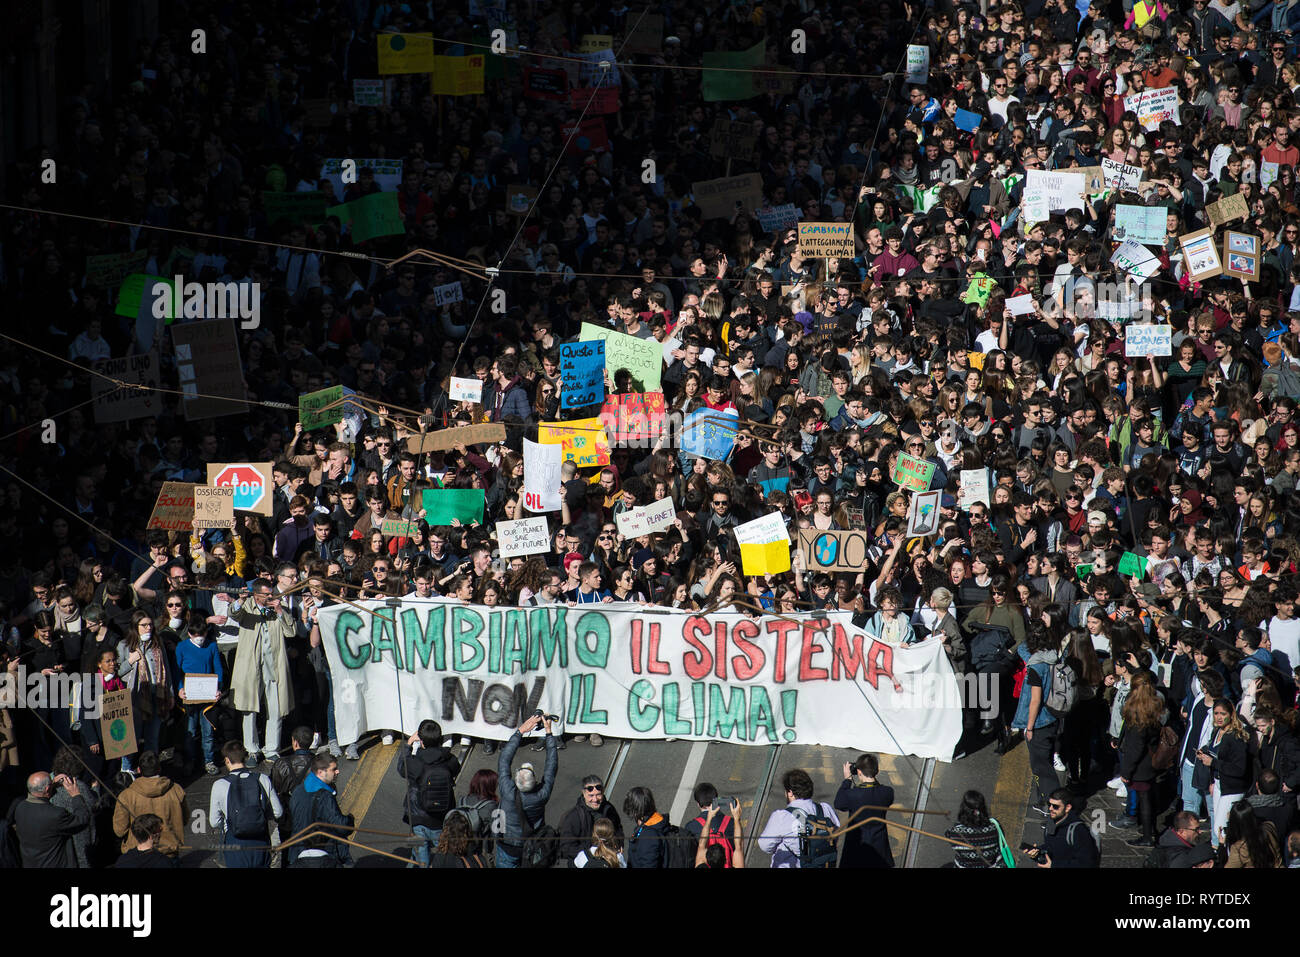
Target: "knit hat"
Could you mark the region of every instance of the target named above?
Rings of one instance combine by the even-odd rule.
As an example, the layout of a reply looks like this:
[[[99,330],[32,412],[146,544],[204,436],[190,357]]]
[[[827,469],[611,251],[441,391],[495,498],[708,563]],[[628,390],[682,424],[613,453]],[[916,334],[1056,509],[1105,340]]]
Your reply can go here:
[[[653,551],[648,548],[642,548],[634,553],[632,563],[634,570],[640,571],[646,562],[655,558]]]

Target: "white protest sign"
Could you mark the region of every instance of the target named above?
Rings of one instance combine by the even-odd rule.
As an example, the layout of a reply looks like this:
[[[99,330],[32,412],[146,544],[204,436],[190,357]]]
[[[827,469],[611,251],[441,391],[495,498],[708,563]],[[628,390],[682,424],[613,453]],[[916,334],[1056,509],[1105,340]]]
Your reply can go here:
[[[463,378],[451,377],[450,382],[450,401],[466,401],[478,403],[482,401],[482,381],[477,378]]]
[[[448,284],[433,287],[433,291],[436,308],[465,300],[459,280]]]
[[[1121,190],[1136,191],[1141,181],[1142,171],[1141,166],[1124,164],[1103,158],[1101,164],[1105,184],[1107,188]]]
[[[547,520],[543,515],[510,521],[501,521],[496,524],[496,533],[501,558],[547,553],[550,549],[549,530]]]
[[[958,506],[964,510],[968,510],[973,504],[981,503],[991,508],[989,475],[986,469],[961,470],[958,497]]]
[[[1221,143],[1215,147],[1211,155],[1210,162],[1210,171],[1211,177],[1217,180],[1221,177],[1222,171],[1227,161],[1233,150],[1230,144]]]
[[[908,523],[905,533],[906,537],[924,537],[937,533],[939,525],[942,490],[935,490],[915,494],[908,511]]]
[[[1123,102],[1124,110],[1133,112],[1137,115],[1138,121],[1146,131],[1157,130],[1161,122],[1168,120],[1178,125],[1182,125],[1179,118],[1179,97],[1175,87],[1166,87],[1159,89],[1150,89],[1125,97]]]
[[[1125,326],[1125,357],[1171,356],[1171,341],[1172,327],[1168,325],[1154,325],[1137,324]]]
[[[927,81],[930,68],[930,51],[928,45],[912,45],[907,46],[906,77],[908,83],[923,83]]]
[[[773,512],[733,528],[738,544],[765,544],[782,541],[789,542],[789,537],[783,517],[780,512]]]
[[[1083,173],[1059,171],[1028,170],[1022,203],[1028,209],[1036,213],[1045,209],[1048,213],[1084,208],[1084,194],[1087,180]],[[1026,222],[1040,222],[1047,216],[1031,216],[1029,212],[1024,212]]]
[[[665,498],[647,506],[640,506],[616,515],[616,522],[619,532],[626,538],[635,538],[671,528],[676,518],[676,510],[672,498]]]
[[[1035,310],[1035,305],[1033,297],[1030,293],[1018,296],[1010,297],[1005,300],[1006,305],[1011,312],[1013,316],[1033,314]]]
[[[1280,164],[1276,162],[1263,161],[1260,165],[1259,176],[1259,184],[1262,189],[1267,189],[1271,184],[1277,180],[1280,168]]]
[[[526,510],[539,513],[561,510],[560,488],[563,447],[559,444],[538,444],[525,438],[523,442],[524,464],[523,504]]]
[[[1110,262],[1120,270],[1142,278],[1148,278],[1160,270],[1160,260],[1142,245],[1131,240],[1126,240],[1113,252]]]
[[[358,106],[372,106],[377,107],[384,105],[384,79],[365,79],[355,78],[353,82],[353,102]]]

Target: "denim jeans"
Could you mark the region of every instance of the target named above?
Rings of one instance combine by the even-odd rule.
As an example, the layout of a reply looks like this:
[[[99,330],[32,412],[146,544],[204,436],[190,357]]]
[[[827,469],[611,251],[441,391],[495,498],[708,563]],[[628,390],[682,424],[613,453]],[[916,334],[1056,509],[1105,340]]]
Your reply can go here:
[[[1192,784],[1195,767],[1195,763],[1183,761],[1180,777],[1180,793],[1182,809],[1199,815],[1205,796],[1195,789]]]
[[[496,849],[496,868],[510,868],[517,869],[521,867],[521,858],[511,854],[499,843]]]
[[[413,847],[412,854],[413,859],[417,866],[428,867],[431,854],[435,852],[442,829],[418,825],[411,828],[419,842]]]
[[[122,770],[134,771],[139,753],[146,751],[154,751],[157,755],[162,722],[161,716],[155,716],[145,719],[137,718],[136,729],[138,750],[135,754],[124,756],[122,760]]]
[[[186,758],[191,761],[199,759],[205,762],[215,762],[213,744],[213,726],[203,715],[204,705],[186,705],[187,725],[185,743]]]

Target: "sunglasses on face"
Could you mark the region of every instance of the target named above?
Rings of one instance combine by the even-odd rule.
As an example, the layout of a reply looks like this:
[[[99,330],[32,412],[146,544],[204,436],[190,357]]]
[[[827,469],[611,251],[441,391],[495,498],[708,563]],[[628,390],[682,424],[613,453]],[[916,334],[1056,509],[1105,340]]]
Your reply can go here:
[[[586,792],[603,792],[603,785],[584,785],[582,789]]]

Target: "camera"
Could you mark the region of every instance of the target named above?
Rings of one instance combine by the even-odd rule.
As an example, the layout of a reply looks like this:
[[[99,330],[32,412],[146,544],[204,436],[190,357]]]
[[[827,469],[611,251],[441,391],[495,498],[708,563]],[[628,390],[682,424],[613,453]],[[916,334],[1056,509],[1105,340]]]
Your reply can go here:
[[[1020,846],[1020,850],[1025,853],[1034,852],[1039,849],[1037,845],[1027,842],[1022,842]]]
[[[560,719],[557,715],[547,715],[540,709],[536,709],[533,714],[533,717],[543,721],[549,720],[553,723],[557,723]]]

